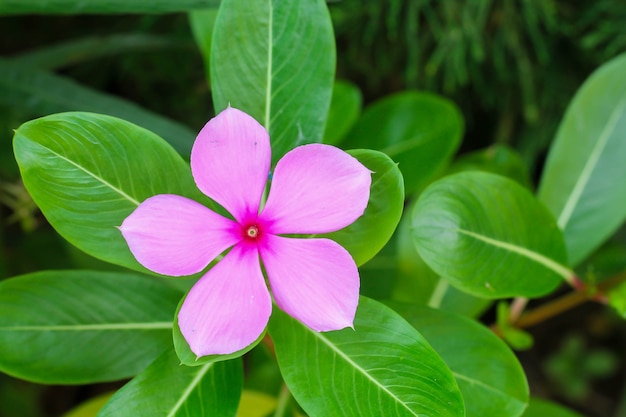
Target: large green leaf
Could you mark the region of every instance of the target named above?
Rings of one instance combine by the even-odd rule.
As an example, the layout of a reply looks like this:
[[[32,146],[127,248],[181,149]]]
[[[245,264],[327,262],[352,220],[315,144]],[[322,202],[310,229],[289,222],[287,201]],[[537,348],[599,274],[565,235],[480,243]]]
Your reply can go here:
[[[362,265],[378,253],[391,237],[401,217],[404,205],[404,192],[402,176],[396,164],[387,156],[380,152],[369,150],[353,150],[348,152],[356,158],[365,166],[372,171],[372,183],[368,205],[363,215],[353,224],[339,231],[325,235],[341,244],[349,251],[358,265]]]
[[[487,298],[499,298],[511,296],[541,296],[555,289],[563,279],[571,279],[574,273],[565,267],[566,253],[562,235],[550,213],[529,191],[510,179],[493,174],[477,172],[458,173],[435,182],[422,193],[413,212],[413,240],[421,256],[431,268],[453,285],[470,293]]]
[[[523,417],[583,417],[579,413],[575,412],[557,404],[544,400],[533,398],[530,402],[529,407],[523,415]]]
[[[576,265],[586,257],[620,227],[626,217],[626,128],[626,54],[622,54],[595,71],[578,91],[568,108],[549,153],[539,189],[539,197],[548,207],[558,220],[559,227],[563,230],[571,264]]]
[[[331,102],[323,140],[324,143],[336,145],[341,141],[355,123],[360,114],[363,100],[361,92],[357,86],[347,81],[339,80],[335,82],[332,94]]]
[[[94,257],[138,270],[145,271],[133,257],[117,227],[143,200],[156,194],[171,193],[200,198],[187,164],[171,147],[155,134],[125,121],[107,116],[88,113],[65,113],[45,117],[25,123],[15,132],[14,145],[15,154],[25,186],[52,226],[68,241]]]
[[[197,367],[188,367],[180,364],[174,351],[170,349],[162,354],[156,361],[117,392],[99,413],[97,417],[209,417],[218,416],[222,417],[235,416],[242,389],[243,371],[241,359],[212,363]]]
[[[524,371],[513,353],[506,344],[489,329],[470,319],[421,306],[413,306],[406,304],[391,304],[392,308],[401,315],[421,333],[448,365],[456,379],[464,399],[467,417],[518,417],[522,414],[528,403],[529,391]]]
[[[322,141],[333,86],[335,66],[335,50],[332,24],[325,2],[321,0],[300,1],[296,0],[259,0],[251,2],[247,0],[224,0],[221,5],[216,21],[211,52],[211,74],[213,98],[216,111],[221,111],[230,104],[250,114],[270,132],[274,162],[293,147],[307,143]]]
[[[36,13],[47,14],[81,14],[92,13],[103,14],[110,13],[114,14],[123,13],[162,13],[177,12],[217,6],[221,0],[179,0],[175,1],[167,0],[91,0],[87,1],[65,0],[0,0],[0,14],[32,14]]]
[[[465,415],[460,391],[449,369],[421,335],[403,319],[390,309],[375,301],[361,297],[353,329],[322,333],[314,331],[277,309],[272,315],[269,330],[275,344],[277,358],[281,371],[290,390],[298,402],[309,415],[316,416],[369,417],[392,416],[396,417],[413,416],[461,417]]]
[[[135,375],[151,363],[167,346],[171,346],[171,328],[176,306],[182,294],[171,287],[156,280],[139,275],[73,270],[69,271],[48,271],[25,275],[0,282],[0,370],[23,379],[50,384],[73,384],[115,380]]]
[[[135,104],[124,100],[80,85],[73,81],[44,71],[39,71],[17,61],[0,59],[0,103],[9,106],[27,110],[39,115],[68,111],[86,111],[106,114],[127,120],[150,130],[165,138],[179,153],[186,156],[190,154],[195,137],[195,133],[188,128],[178,123],[144,109]]]
[[[346,148],[367,148],[379,150],[385,153],[398,163],[404,177],[407,194],[426,185],[434,176],[451,158],[459,145],[463,130],[463,120],[459,109],[450,101],[442,97],[429,93],[409,91],[387,97],[366,108],[363,114],[342,144]]]
[[[211,8],[209,9],[193,11],[188,13],[190,26],[196,43],[202,55],[205,68],[206,78],[210,86],[210,58],[213,35],[218,9],[216,8]]]

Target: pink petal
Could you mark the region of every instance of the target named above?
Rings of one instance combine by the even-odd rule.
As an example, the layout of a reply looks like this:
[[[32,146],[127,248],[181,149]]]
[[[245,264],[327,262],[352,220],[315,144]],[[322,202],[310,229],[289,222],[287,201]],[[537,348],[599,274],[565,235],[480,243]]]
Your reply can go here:
[[[280,308],[312,329],[318,331],[336,330],[352,326],[358,302],[359,292],[359,277],[356,265],[348,252],[334,241],[327,239],[303,239],[266,235],[259,247],[261,258],[264,264],[276,303]]]
[[[271,312],[271,299],[262,274],[255,245],[238,244],[214,267],[193,286],[184,301],[178,315],[179,328],[192,350],[198,357],[215,354],[228,354],[241,350],[255,341],[263,332],[268,322]]]
[[[332,146],[319,144],[311,144],[295,148],[284,156],[277,164],[267,202],[261,216],[270,226],[270,233],[278,234],[307,233],[325,233],[338,230],[349,225],[362,215],[368,203],[371,183],[371,172],[356,159],[343,151]]]
[[[202,271],[214,258],[241,239],[238,227],[236,223],[217,214],[195,201],[177,195],[163,194],[150,197],[138,206],[123,222],[120,229],[131,251],[139,263],[157,273],[174,276],[189,275]]]
[[[271,158],[271,152],[268,133],[257,121],[242,111],[229,107],[207,123],[198,135],[191,154],[191,168],[196,183],[200,190],[225,208],[240,222],[244,222],[249,215],[257,216],[261,199],[268,177]]]

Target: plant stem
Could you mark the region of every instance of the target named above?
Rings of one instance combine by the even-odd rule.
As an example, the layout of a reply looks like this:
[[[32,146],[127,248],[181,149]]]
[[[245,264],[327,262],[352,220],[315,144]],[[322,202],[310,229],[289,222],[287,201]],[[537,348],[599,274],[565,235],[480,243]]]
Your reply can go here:
[[[604,293],[608,290],[618,285],[626,280],[626,271],[625,271],[608,280],[604,281],[595,288],[586,287],[582,282],[576,279],[577,284],[574,288],[578,289],[559,298],[520,315],[518,320],[510,322],[518,328],[526,328],[542,322],[588,301],[594,301],[607,304],[608,300]]]
[[[289,390],[285,384],[283,384],[280,391],[278,399],[277,407],[273,417],[286,417],[287,408],[291,395]]]

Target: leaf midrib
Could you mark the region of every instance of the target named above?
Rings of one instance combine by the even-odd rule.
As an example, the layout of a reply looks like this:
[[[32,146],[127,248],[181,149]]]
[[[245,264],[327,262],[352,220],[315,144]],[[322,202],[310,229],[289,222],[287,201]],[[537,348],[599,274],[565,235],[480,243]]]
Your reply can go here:
[[[574,187],[558,217],[558,224],[561,230],[565,230],[568,224],[593,173],[600,159],[602,153],[606,147],[620,117],[626,107],[626,97],[624,97],[613,110],[610,117],[593,149],[576,182]]]
[[[167,415],[167,417],[171,417],[175,416],[180,409],[204,376],[208,371],[216,362],[212,362],[205,365],[200,368],[197,374],[182,394],[180,398]]]
[[[400,404],[414,416],[421,417],[408,407],[406,403],[404,402],[388,389],[377,380],[370,375],[367,371],[355,362],[348,356],[344,352],[340,350],[328,339],[321,333],[317,332],[310,332],[319,339],[347,362],[355,369],[359,371],[375,385],[377,386],[385,392],[398,403]]]

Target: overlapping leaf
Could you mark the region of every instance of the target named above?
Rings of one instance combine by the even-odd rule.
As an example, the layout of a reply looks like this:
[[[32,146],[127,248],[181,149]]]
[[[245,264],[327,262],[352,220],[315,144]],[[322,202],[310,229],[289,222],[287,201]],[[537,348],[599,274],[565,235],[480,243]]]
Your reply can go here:
[[[554,290],[563,279],[571,279],[573,274],[566,266],[566,253],[562,235],[550,213],[529,191],[513,181],[497,175],[480,172],[464,172],[447,177],[432,184],[422,193],[413,213],[413,239],[421,256],[433,270],[459,288],[476,295],[489,298],[498,298],[512,296],[539,296]]]
[[[171,328],[176,306],[182,294],[171,287],[153,279],[136,275],[74,270],[70,271],[48,271],[21,276],[0,282],[0,370],[20,378],[42,383],[71,384],[116,380],[131,376],[144,369],[167,347],[171,345]]]
[[[519,417],[527,406],[529,391],[524,372],[516,357],[506,344],[495,335],[492,331],[472,320],[459,316],[424,307],[393,303],[392,307],[413,325],[428,341],[451,369],[463,394],[467,417]]]
[[[626,144],[626,54],[622,54],[595,71],[579,90],[569,106],[550,150],[539,188],[539,197],[548,207],[558,220],[559,227],[563,230],[571,263],[576,265],[586,257],[620,227],[626,217]]]
[[[431,415],[441,417],[461,417],[465,416],[461,395],[452,374],[441,359],[418,332],[392,310],[372,300],[362,297],[359,306],[353,329],[321,333],[312,330],[276,309],[270,321],[270,333],[275,344],[277,358],[283,375],[290,390],[298,402],[309,415],[316,416],[369,417],[392,416],[398,417]]]
[[[241,359],[212,363],[196,367],[189,367],[181,365],[173,349],[168,349],[144,371],[128,383],[116,393],[98,414],[98,417],[208,417],[218,416],[223,417],[235,416],[242,389],[243,370]]]
[[[325,2],[321,0],[302,1],[296,0],[260,0],[251,2],[246,0],[223,0],[215,25],[211,54],[211,75],[213,99],[216,111],[221,111],[229,105],[240,109],[251,115],[270,132],[274,163],[291,148],[302,144],[322,141],[325,123],[331,99],[335,67],[335,50],[332,24]]]
[[[463,130],[463,121],[460,111],[452,102],[434,94],[409,91],[387,97],[366,108],[363,114],[342,144],[346,148],[367,148],[382,151],[398,163],[403,175],[407,194],[426,185],[433,177],[453,156],[460,142]]]
[[[88,113],[63,113],[27,122],[16,131],[14,141],[15,154],[25,186],[52,226],[68,241],[94,257],[138,270],[145,271],[133,257],[117,227],[145,199],[156,194],[167,193],[180,194],[203,199],[192,180],[189,167],[171,147],[155,134],[125,121],[107,116]]]

